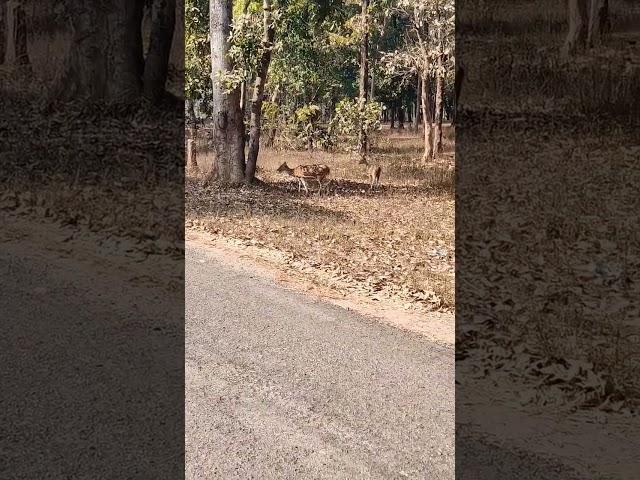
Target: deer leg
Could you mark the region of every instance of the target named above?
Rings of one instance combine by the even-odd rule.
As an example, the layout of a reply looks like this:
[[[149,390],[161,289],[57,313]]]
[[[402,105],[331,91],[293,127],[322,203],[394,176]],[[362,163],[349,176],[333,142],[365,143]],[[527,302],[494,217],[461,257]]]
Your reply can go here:
[[[301,179],[298,178],[297,180],[298,186],[298,193],[300,193],[301,189]]]

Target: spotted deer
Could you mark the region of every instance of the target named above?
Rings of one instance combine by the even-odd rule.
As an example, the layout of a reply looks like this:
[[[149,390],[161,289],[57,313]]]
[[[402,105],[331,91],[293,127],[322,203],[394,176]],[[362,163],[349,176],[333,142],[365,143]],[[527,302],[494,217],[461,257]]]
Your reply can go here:
[[[369,191],[371,191],[374,187],[378,187],[382,170],[381,166],[372,165],[365,161],[363,163],[366,167],[368,177],[370,181],[370,187]]]
[[[280,173],[284,173],[297,179],[298,183],[298,193],[303,186],[307,195],[309,192],[307,184],[307,180],[315,179],[318,183],[320,193],[322,189],[322,181],[329,175],[330,171],[329,167],[323,164],[305,165],[301,165],[291,168],[290,168],[285,161],[276,171]]]

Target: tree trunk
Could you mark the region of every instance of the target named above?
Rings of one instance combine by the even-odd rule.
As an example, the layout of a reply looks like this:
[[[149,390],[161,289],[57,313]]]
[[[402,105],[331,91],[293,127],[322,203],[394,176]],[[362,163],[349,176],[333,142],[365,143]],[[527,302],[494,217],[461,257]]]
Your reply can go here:
[[[372,102],[374,100],[375,92],[375,77],[373,69],[370,65],[371,72],[370,77],[370,89],[369,98]]]
[[[227,94],[219,80],[219,74],[223,74],[232,70],[231,62],[228,56],[229,48],[228,41],[232,19],[232,0],[210,0],[210,37],[212,57],[213,109],[214,117],[213,140],[215,155],[215,173],[219,182],[227,184],[240,184],[244,179],[245,162],[244,157],[244,123],[240,106],[240,90],[239,85]]]
[[[152,26],[150,38],[150,44],[145,63],[143,80],[144,90],[144,96],[153,102],[157,103],[164,96],[166,83],[168,72],[169,60],[175,25],[176,4],[176,0],[155,0],[152,7]]]
[[[394,129],[396,128],[395,123],[396,118],[395,105],[393,104],[392,103],[389,109],[390,121],[390,129]]]
[[[369,41],[368,22],[368,12],[369,0],[361,0],[361,22],[362,36],[360,44],[360,63],[359,86],[359,163],[366,163],[368,156],[368,140],[364,122],[368,93],[368,80],[369,76],[368,59],[368,45]]]
[[[277,119],[273,119],[274,121],[273,125],[269,132],[267,140],[267,144],[270,148],[273,146],[277,132]],[[277,104],[280,92],[279,85],[276,85],[269,101],[273,104]],[[279,112],[277,116],[279,117]]]
[[[194,133],[195,131],[197,135],[198,126],[196,113],[195,108],[195,102],[196,101],[187,99],[186,101],[187,103],[187,107],[189,120],[193,127]]]
[[[398,125],[398,129],[404,130],[404,110],[401,102],[397,105]]]
[[[436,83],[435,102],[435,106],[434,111],[435,115],[434,124],[432,156],[435,158],[435,155],[442,152],[442,141],[443,105],[444,83],[444,76],[443,55],[439,54],[437,61]]]
[[[570,56],[580,49],[584,48],[587,37],[588,29],[588,0],[568,0],[568,11],[569,29],[563,49],[564,56]]]
[[[432,156],[431,127],[431,113],[429,107],[430,102],[429,93],[429,79],[426,70],[422,72],[421,89],[421,95],[424,129],[424,150],[423,161],[427,162]]]
[[[141,24],[144,5],[144,0],[115,0],[107,5],[89,0],[77,0],[73,2],[74,14],[71,20],[73,45],[65,59],[62,69],[49,93],[50,100],[85,99],[93,101],[104,101],[114,103],[129,103],[138,99],[142,92],[142,82],[143,58],[141,36]]]
[[[22,66],[30,64],[27,45],[27,33],[26,16],[25,11],[22,5],[18,5],[15,10],[15,63]]]
[[[194,172],[198,171],[197,155],[196,146],[196,138],[191,138],[187,140],[187,157],[186,159],[187,169]]]
[[[415,112],[413,126],[413,131],[417,133],[419,129],[420,117],[421,93],[421,78],[419,74],[417,77],[416,91]]]
[[[603,35],[609,32],[610,26],[608,0],[591,0],[591,6],[589,14],[588,41],[588,45],[591,47],[598,46],[601,42]]]
[[[251,108],[250,131],[247,161],[245,176],[245,181],[251,183],[255,178],[255,174],[260,145],[262,110],[264,91],[268,73],[275,33],[275,26],[272,18],[271,9],[271,0],[263,0],[263,27],[262,54],[258,64],[253,96],[251,102]]]

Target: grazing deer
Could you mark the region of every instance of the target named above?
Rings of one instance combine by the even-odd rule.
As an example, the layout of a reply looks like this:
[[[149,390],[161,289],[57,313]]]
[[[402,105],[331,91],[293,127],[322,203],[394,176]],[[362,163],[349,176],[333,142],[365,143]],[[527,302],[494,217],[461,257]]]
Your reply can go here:
[[[382,170],[380,166],[372,165],[365,161],[363,163],[366,167],[368,176],[370,180],[370,187],[369,192],[375,187],[373,186],[378,187],[381,174]]]
[[[298,192],[300,192],[300,187],[303,186],[307,195],[309,192],[307,185],[307,180],[314,179],[319,183],[319,193],[322,189],[322,181],[329,175],[330,171],[329,167],[323,164],[307,165],[301,165],[291,168],[290,168],[285,161],[277,170],[278,172],[287,174],[297,179],[298,183]]]

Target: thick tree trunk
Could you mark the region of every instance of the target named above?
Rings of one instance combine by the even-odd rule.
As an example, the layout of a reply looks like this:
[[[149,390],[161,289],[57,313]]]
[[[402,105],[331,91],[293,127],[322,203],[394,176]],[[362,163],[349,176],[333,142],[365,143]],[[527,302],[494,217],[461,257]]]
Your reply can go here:
[[[147,55],[145,63],[143,80],[144,90],[144,96],[153,102],[158,102],[164,96],[166,83],[168,72],[169,61],[175,26],[176,0],[155,0],[152,7],[152,26],[149,49]]]
[[[435,114],[434,124],[432,157],[435,157],[435,155],[442,152],[442,134],[443,112],[444,79],[443,54],[438,56],[437,63],[436,81],[435,104],[434,112]]]
[[[415,112],[413,124],[413,131],[416,132],[419,130],[420,116],[421,94],[421,78],[419,73],[417,77],[416,89]]]
[[[426,71],[422,71],[421,89],[422,91],[421,96],[423,116],[424,132],[424,148],[423,161],[427,162],[432,156],[431,127],[431,114],[429,106],[430,105],[429,90],[429,79]]]
[[[366,163],[368,156],[368,141],[367,134],[364,123],[368,93],[369,66],[368,63],[368,45],[369,41],[368,22],[368,12],[369,0],[361,0],[361,22],[362,36],[360,44],[360,63],[359,86],[359,159],[360,163]]]
[[[564,56],[570,56],[580,49],[584,48],[588,32],[588,4],[589,0],[568,0],[568,12],[569,28],[563,50]]]
[[[275,33],[275,27],[271,13],[271,0],[263,0],[263,27],[262,54],[258,66],[251,105],[250,133],[249,140],[247,161],[245,173],[245,181],[251,183],[255,178],[255,174],[260,145],[262,112],[262,107],[264,95],[264,91],[268,73]]]
[[[232,19],[232,0],[210,0],[210,35],[212,58],[213,106],[214,122],[213,142],[215,153],[215,173],[218,181],[227,184],[240,184],[244,179],[245,162],[244,157],[244,122],[240,105],[240,90],[239,86],[233,89],[230,93],[226,93],[219,79],[219,75],[232,70],[231,62],[228,56],[229,48],[228,41]]]
[[[72,19],[72,39],[73,45],[49,94],[50,100],[84,99],[117,103],[127,103],[137,100],[142,92],[142,81],[143,59],[141,35],[141,24],[144,5],[144,0],[115,0],[107,5],[89,0],[77,0],[73,2],[74,12]]]

